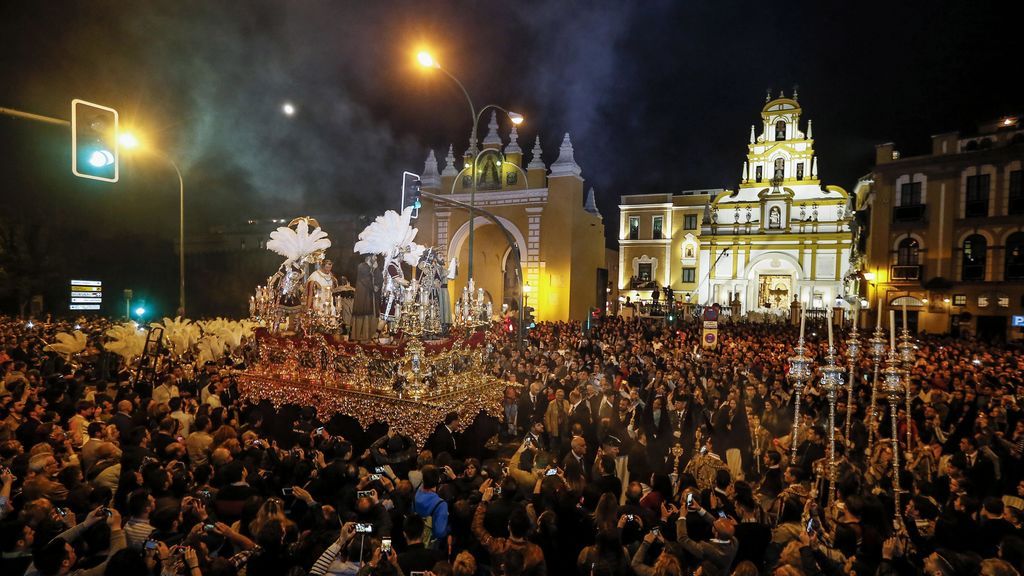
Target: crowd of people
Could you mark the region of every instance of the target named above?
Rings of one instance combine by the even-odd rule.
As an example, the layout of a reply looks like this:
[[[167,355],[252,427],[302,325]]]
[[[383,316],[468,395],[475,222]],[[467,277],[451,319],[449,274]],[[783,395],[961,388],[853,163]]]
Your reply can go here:
[[[251,341],[239,355],[194,365],[186,359],[169,359],[143,379],[117,357],[102,351],[104,320],[33,322],[4,317],[0,329],[0,573],[15,575],[102,574],[443,576],[577,574],[587,576],[894,574],[1017,574],[1024,569],[1024,351],[1018,347],[926,336],[916,340],[916,361],[909,371],[910,411],[898,405],[895,451],[888,403],[871,404],[874,369],[869,356],[854,366],[854,402],[839,394],[832,431],[825,396],[812,380],[801,397],[799,430],[793,435],[794,394],[786,373],[797,335],[794,328],[738,323],[723,326],[718,349],[701,350],[699,328],[641,319],[604,318],[586,330],[577,323],[539,323],[521,347],[515,336],[496,329],[488,370],[507,386],[497,421],[481,414],[471,426],[451,414],[423,447],[388,429],[353,431],[351,417],[320,421],[313,406],[279,410],[241,400],[232,375],[255,357]],[[74,325],[88,335],[90,347],[73,358],[62,358],[46,345]],[[822,327],[810,327],[808,355],[823,364]],[[843,344],[839,345],[839,364],[847,367]],[[834,467],[828,456],[834,438]]]

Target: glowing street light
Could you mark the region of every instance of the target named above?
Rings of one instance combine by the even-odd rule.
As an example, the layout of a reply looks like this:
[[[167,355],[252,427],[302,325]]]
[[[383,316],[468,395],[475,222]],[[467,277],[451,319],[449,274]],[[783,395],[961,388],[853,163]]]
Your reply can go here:
[[[507,115],[508,115],[512,123],[518,126],[523,123],[524,119],[523,115],[515,112],[507,111]]]
[[[432,68],[440,68],[440,66],[427,51],[420,51],[417,55],[417,59],[420,64],[425,67]]]
[[[140,306],[135,309],[136,316],[137,315],[138,316],[140,320],[146,312],[145,308],[141,306]]]
[[[118,140],[120,145],[128,149],[136,149],[139,145],[139,141],[137,137],[133,134],[129,132],[124,132],[119,135]]]
[[[281,111],[287,116],[291,117],[296,113],[296,109],[294,105],[290,102],[286,102],[282,104]]]

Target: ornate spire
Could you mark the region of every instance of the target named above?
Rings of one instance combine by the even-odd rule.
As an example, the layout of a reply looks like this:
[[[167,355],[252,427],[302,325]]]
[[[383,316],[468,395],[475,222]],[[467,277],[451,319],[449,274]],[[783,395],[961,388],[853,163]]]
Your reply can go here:
[[[749,141],[750,144],[754,144],[756,142],[755,129],[755,125],[753,124],[751,125]]]
[[[574,159],[574,151],[568,131],[564,136],[560,149],[559,157],[551,166],[551,177],[568,176],[575,176],[579,177],[581,173],[581,169]]]
[[[785,98],[784,91],[782,90],[780,90],[778,98],[783,99],[781,98]]]
[[[808,139],[813,139],[813,121],[809,119],[808,121],[808,125],[806,137]]]
[[[542,149],[539,134],[535,140],[534,146],[532,150],[532,157],[530,162],[527,167],[529,170],[538,169],[544,170],[546,167],[542,158]]]
[[[510,133],[510,139],[509,144],[505,146],[504,151],[505,155],[506,154],[516,153],[521,154],[522,150],[518,144],[518,136],[517,127],[514,123]]]
[[[498,133],[498,125],[496,111],[492,110],[492,114],[488,126],[488,132],[483,141],[483,147],[494,146],[500,149],[502,141]]]
[[[749,171],[748,162],[744,160],[743,166],[742,182],[747,182],[749,178]]]
[[[771,90],[769,87],[766,91],[765,103],[767,103],[771,101]]]
[[[426,159],[424,169],[421,178],[421,183],[424,188],[438,188],[440,185],[440,176],[438,172],[438,164],[433,150],[431,149]]]
[[[596,201],[594,188],[590,187],[588,194],[586,199],[584,208],[586,212],[596,215],[600,217],[601,215],[596,205]]]
[[[455,158],[453,152],[453,145],[450,144],[447,156],[446,157],[446,166],[440,175],[447,177],[454,177],[458,175],[459,171],[455,166]]]
[[[792,95],[792,100],[797,101],[798,99],[798,90],[799,86],[796,84],[794,84]]]
[[[818,165],[817,158],[815,155],[812,159],[811,174],[812,178],[817,178],[818,174]]]

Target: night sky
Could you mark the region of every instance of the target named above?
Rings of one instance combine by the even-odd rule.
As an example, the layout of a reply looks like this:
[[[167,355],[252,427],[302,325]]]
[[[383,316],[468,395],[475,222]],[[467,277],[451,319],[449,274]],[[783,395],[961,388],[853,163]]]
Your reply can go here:
[[[874,144],[893,140],[905,155],[927,151],[930,134],[959,129],[1023,109],[1015,80],[1020,68],[1020,3],[916,2],[690,2],[678,1],[372,2],[282,1],[71,2],[45,1],[0,4],[0,105],[68,119],[71,99],[78,97],[119,108],[122,121],[180,164],[185,174],[189,231],[250,218],[355,212],[374,214],[397,205],[401,170],[421,171],[428,147],[442,159],[450,142],[459,155],[467,146],[470,116],[462,94],[444,75],[416,67],[414,54],[425,46],[465,84],[478,107],[493,102],[526,115],[519,142],[528,151],[539,132],[550,164],[565,132],[570,132],[587,187],[594,185],[609,233],[616,229],[618,195],[737,185],[751,123],[757,123],[767,87],[788,94],[797,83],[806,118],[812,118],[822,180],[851,190],[857,178],[870,170]],[[144,271],[148,262],[164,262],[177,225],[177,183],[172,171],[153,156],[124,157],[120,184],[94,183],[70,176],[68,129],[0,117],[3,204],[0,225],[44,226],[67,266],[116,260]],[[299,112],[290,119],[279,112],[283,101],[293,101]],[[67,256],[68,245],[82,252]]]

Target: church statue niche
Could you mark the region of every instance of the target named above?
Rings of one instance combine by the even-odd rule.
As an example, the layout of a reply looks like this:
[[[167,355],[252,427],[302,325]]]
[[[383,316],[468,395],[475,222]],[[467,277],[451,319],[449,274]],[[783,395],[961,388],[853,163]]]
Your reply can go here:
[[[769,212],[769,229],[781,229],[781,212],[778,206],[772,206]]]
[[[477,167],[477,180],[476,185],[478,190],[493,190],[500,189],[502,185],[501,174],[501,166],[502,156],[497,150],[486,150],[477,157],[476,165]]]
[[[687,246],[685,250],[685,258],[690,259],[694,258],[694,251],[692,246]]]

